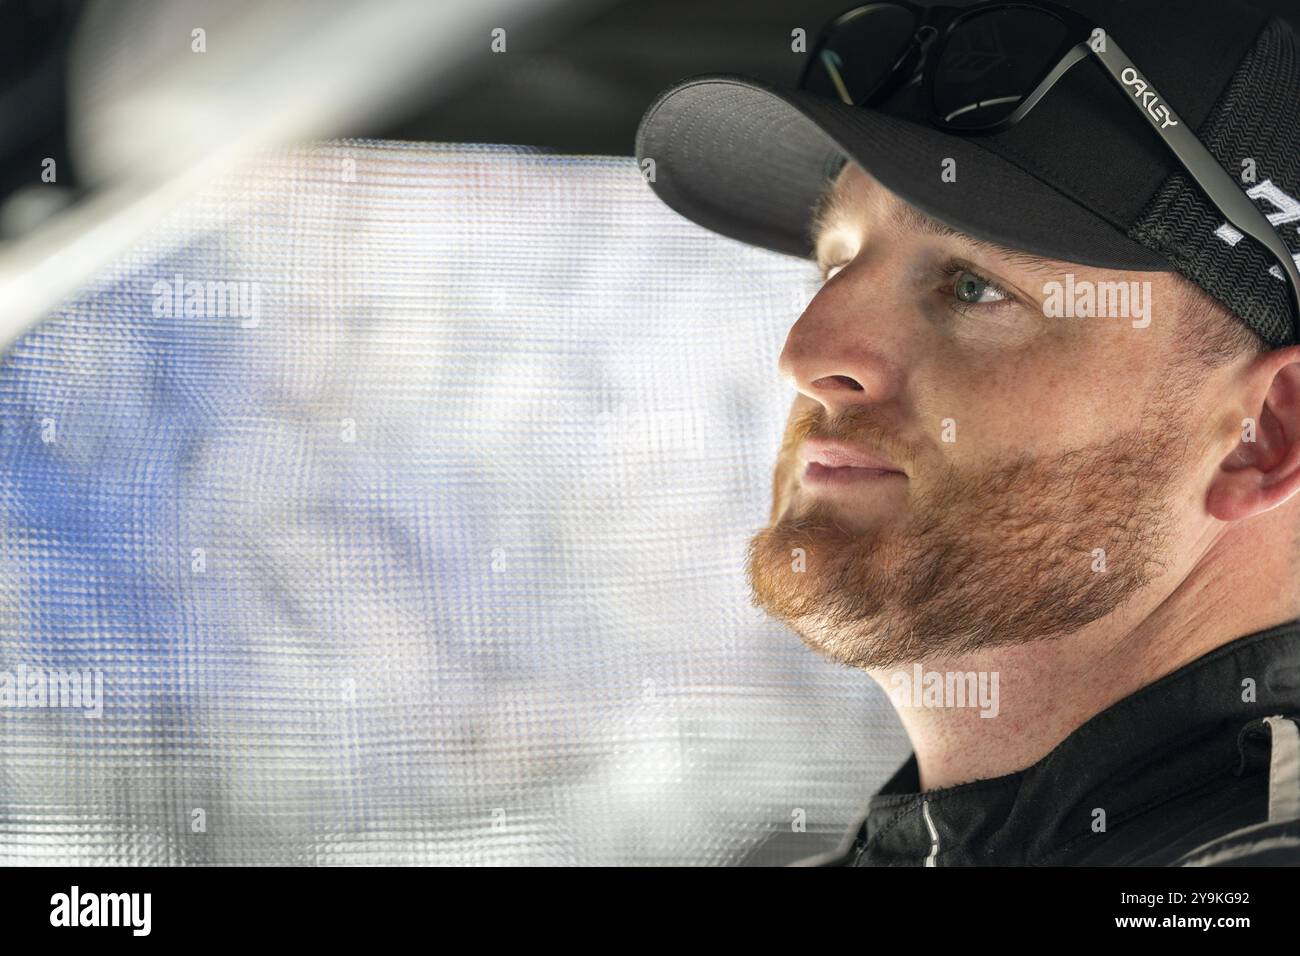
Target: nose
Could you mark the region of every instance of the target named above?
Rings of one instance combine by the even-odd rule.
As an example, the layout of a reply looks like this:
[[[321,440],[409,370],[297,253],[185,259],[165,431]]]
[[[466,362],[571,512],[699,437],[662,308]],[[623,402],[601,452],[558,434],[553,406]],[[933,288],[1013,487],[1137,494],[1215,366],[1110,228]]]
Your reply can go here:
[[[831,281],[820,290],[790,330],[778,362],[778,370],[799,392],[818,402],[831,414],[851,406],[884,402],[895,395],[899,386],[898,366],[886,356],[892,347],[885,325],[889,319],[889,308],[863,303],[871,301],[864,289]]]

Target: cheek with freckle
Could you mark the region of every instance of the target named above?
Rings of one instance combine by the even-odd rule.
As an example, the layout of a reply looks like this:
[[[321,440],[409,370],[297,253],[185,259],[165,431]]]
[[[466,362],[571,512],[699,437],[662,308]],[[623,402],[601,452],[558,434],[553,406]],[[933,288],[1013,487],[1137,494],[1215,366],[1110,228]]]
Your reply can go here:
[[[977,321],[960,322],[954,325],[952,335],[965,351],[976,353],[985,351],[1003,354],[1010,350],[1027,346],[1045,334],[1045,328],[1037,317],[1025,314],[1023,310],[1014,311],[1010,310],[1001,315],[982,317]]]

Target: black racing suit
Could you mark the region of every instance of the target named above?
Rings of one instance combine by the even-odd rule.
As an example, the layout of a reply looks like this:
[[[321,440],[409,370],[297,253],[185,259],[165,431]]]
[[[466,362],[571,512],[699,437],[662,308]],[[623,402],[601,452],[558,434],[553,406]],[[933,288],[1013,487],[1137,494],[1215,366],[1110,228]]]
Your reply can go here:
[[[866,866],[1065,865],[1300,865],[1300,621],[1292,621],[1230,642],[1145,687],[1091,718],[1038,762],[1019,772],[921,793],[914,754],[873,797],[856,836],[829,865]]]

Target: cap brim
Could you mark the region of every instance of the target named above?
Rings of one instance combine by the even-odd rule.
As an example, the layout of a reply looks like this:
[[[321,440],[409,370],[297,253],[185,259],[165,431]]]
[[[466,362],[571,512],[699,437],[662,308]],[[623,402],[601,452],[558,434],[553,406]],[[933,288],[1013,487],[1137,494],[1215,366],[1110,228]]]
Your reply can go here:
[[[636,138],[636,159],[654,161],[651,187],[668,206],[706,228],[738,240],[794,256],[811,257],[810,214],[825,183],[847,156],[899,197],[931,217],[973,237],[1045,257],[1104,268],[1171,271],[1169,261],[1130,239],[1099,215],[979,144],[982,138],[948,134],[932,127],[734,74],[711,74],[688,78],[662,93],[643,115]],[[955,181],[944,181],[945,159],[955,160]]]

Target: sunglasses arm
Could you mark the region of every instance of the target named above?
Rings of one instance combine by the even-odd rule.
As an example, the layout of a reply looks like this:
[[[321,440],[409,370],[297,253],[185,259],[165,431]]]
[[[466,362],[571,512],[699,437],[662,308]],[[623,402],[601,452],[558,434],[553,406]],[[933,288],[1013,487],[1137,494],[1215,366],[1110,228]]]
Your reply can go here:
[[[1264,214],[1247,195],[1110,37],[1106,36],[1101,44],[1081,43],[1077,49],[1092,53],[1175,155],[1190,176],[1235,228],[1259,242],[1278,260],[1291,291],[1293,342],[1300,342],[1300,270],[1285,243]]]
[[[1033,91],[1026,95],[1013,112],[995,124],[978,130],[971,130],[972,133],[989,133],[1000,132],[1015,125],[1023,119],[1072,67],[1086,58],[1091,51],[1086,44],[1081,43],[1070,49],[1059,61],[1050,73],[1037,85]]]

